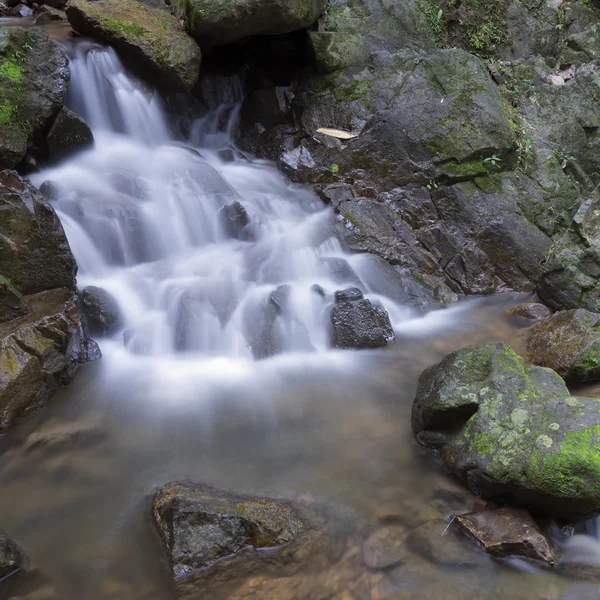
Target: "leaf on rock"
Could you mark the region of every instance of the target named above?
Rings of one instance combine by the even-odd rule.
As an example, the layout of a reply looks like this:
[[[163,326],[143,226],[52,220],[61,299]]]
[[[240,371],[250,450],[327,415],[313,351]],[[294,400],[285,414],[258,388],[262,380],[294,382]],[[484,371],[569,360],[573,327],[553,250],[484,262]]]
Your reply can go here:
[[[358,137],[358,136],[350,132],[343,130],[331,128],[319,128],[315,133],[320,133],[328,136],[333,137],[340,139],[353,139]]]

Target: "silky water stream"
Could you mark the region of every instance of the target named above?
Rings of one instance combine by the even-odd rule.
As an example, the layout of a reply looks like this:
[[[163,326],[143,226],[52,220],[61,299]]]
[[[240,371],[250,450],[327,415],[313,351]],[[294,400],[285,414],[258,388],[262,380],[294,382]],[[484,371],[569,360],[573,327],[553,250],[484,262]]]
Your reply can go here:
[[[519,562],[492,561],[465,539],[436,535],[406,552],[396,565],[381,572],[365,567],[363,540],[393,514],[407,527],[473,508],[473,499],[418,450],[410,432],[410,411],[419,372],[452,350],[469,343],[507,341],[522,348],[522,324],[508,321],[504,311],[517,300],[510,296],[471,301],[425,314],[407,306],[407,290],[400,278],[392,285],[389,270],[374,257],[347,254],[336,233],[332,214],[309,189],[288,184],[272,165],[240,154],[229,139],[241,93],[230,79],[221,106],[189,126],[184,137],[175,132],[159,95],[126,73],[113,51],[82,40],[66,45],[72,72],[69,105],[89,123],[95,135],[95,147],[31,178],[37,187],[47,180],[55,182],[53,200],[79,265],[78,286],[102,286],[116,298],[122,314],[118,330],[99,340],[104,359],[84,366],[73,384],[59,393],[46,409],[25,421],[0,440],[0,526],[25,547],[40,579],[15,583],[8,597],[72,600],[168,600],[174,597],[167,568],[149,518],[150,497],[156,487],[180,477],[243,493],[288,498],[308,496],[346,514],[339,559],[334,565],[308,568],[288,578],[252,578],[206,594],[212,600],[243,597],[255,599],[508,598],[545,599],[600,597],[600,585],[579,582]],[[333,351],[328,344],[327,312],[333,291],[358,284],[369,298],[386,306],[398,341],[386,350],[363,352]],[[238,239],[232,237],[220,210],[237,200],[246,208],[250,222]],[[265,318],[265,303],[285,284],[285,306],[271,323]],[[575,550],[593,562],[600,554],[593,538],[581,536]],[[276,345],[277,355],[266,359]]]

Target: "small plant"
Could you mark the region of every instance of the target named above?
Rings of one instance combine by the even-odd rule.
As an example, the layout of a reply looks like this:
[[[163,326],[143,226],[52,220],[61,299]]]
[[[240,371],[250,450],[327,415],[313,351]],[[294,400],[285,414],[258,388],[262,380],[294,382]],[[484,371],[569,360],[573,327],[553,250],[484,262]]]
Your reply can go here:
[[[435,181],[431,180],[427,185],[426,187],[429,191],[433,191],[438,189],[439,186],[438,185]]]
[[[339,171],[339,165],[335,163],[333,163],[330,168],[330,169],[333,174],[337,174]]]
[[[562,150],[557,150],[553,153],[559,162],[562,169],[564,170],[568,164],[568,163],[577,161],[575,157],[567,153]]]
[[[490,157],[481,160],[485,164],[493,166],[491,167],[499,168],[502,161],[502,159],[496,155],[494,154]]]
[[[525,170],[528,164],[530,163],[534,156],[534,141],[532,137],[526,134],[524,129],[522,135],[517,142],[518,168]]]
[[[556,9],[556,13],[557,23],[554,27],[558,30],[563,30],[565,26],[566,23],[565,18],[565,11],[563,6],[561,5]]]

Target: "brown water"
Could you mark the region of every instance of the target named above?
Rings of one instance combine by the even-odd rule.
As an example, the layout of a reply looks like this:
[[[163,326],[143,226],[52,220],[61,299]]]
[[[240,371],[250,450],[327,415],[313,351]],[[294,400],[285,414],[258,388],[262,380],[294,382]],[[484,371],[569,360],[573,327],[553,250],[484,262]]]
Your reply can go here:
[[[447,518],[475,507],[474,498],[442,472],[435,460],[416,447],[410,428],[410,412],[419,373],[453,349],[472,343],[510,341],[518,352],[523,349],[523,326],[504,317],[510,298],[492,299],[456,315],[452,328],[425,338],[402,337],[389,351],[354,354],[340,362],[281,366],[257,388],[245,385],[186,394],[180,400],[167,393],[163,403],[136,378],[108,378],[103,362],[87,365],[71,386],[58,394],[46,409],[25,421],[0,440],[0,526],[26,549],[38,577],[17,577],[5,597],[37,599],[85,600],[128,599],[168,600],[174,597],[167,567],[150,521],[150,497],[156,486],[185,477],[231,491],[286,498],[304,496],[350,512],[343,551],[336,563],[280,579],[260,576],[237,582],[226,592],[211,592],[206,598],[374,600],[383,598],[516,599],[600,598],[600,584],[580,584],[541,568],[490,559],[465,537],[435,533],[423,547],[412,548],[399,565],[384,571],[370,570],[363,565],[362,543],[384,521],[391,527],[414,527],[440,514]]]

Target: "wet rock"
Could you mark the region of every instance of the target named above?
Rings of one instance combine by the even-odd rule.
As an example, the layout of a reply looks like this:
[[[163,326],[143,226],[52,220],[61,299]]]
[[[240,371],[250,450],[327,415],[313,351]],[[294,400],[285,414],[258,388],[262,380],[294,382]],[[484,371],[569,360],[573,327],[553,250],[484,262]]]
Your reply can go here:
[[[0,61],[3,65],[0,75],[0,169],[14,168],[25,158],[29,144],[42,134],[61,108],[67,89],[70,78],[67,59],[44,30],[36,28],[5,27],[0,29]]]
[[[313,24],[325,9],[326,0],[292,0],[275,4],[267,0],[244,0],[234,3],[224,0],[176,0],[175,5],[184,15],[187,29],[198,41],[203,49],[231,43],[250,36],[269,34],[278,35],[306,28]]]
[[[211,584],[233,580],[237,577],[246,577],[261,571],[271,572],[280,576],[291,568],[295,570],[307,559],[314,558],[324,551],[329,553],[325,522],[311,508],[297,503],[239,495],[188,482],[169,483],[154,494],[152,508],[153,521],[162,541],[175,582],[178,598],[188,600],[199,600],[206,596]]]
[[[548,307],[543,304],[534,302],[528,302],[526,303],[519,304],[509,309],[507,314],[526,319],[539,321],[551,315],[552,311]]]
[[[319,259],[320,264],[324,266],[328,277],[332,279],[334,283],[362,287],[363,283],[349,264],[347,260],[343,258],[331,257],[325,257]]]
[[[37,11],[35,19],[35,25],[42,25],[50,23],[54,21],[67,21],[66,12],[50,6],[42,5]]]
[[[288,307],[289,299],[292,289],[290,285],[282,285],[277,287],[275,291],[270,294],[269,299],[270,303],[275,307],[276,312],[280,315],[285,313]]]
[[[32,17],[34,13],[33,9],[23,4],[19,7],[18,14],[19,16],[23,18],[27,18]]]
[[[3,580],[21,570],[24,566],[25,560],[25,556],[22,550],[2,531],[0,531],[0,580]]]
[[[223,162],[230,163],[235,162],[236,157],[232,149],[225,149],[221,150],[217,153],[219,157]]]
[[[555,517],[577,519],[600,509],[600,492],[595,483],[600,475],[600,449],[598,438],[600,419],[598,400],[572,397],[563,380],[551,370],[535,366],[528,366],[507,344],[469,346],[451,354],[439,363],[427,369],[421,375],[412,414],[413,430],[419,443],[437,452],[448,469],[460,478],[472,491],[485,497],[533,508]]]
[[[220,210],[219,215],[223,228],[227,234],[234,238],[245,240],[247,241],[251,236],[248,226],[250,222],[247,212],[243,205],[238,200],[231,203],[227,204]]]
[[[67,16],[74,29],[82,35],[87,35],[111,44],[133,63],[159,77],[156,82],[166,86],[172,86],[189,91],[193,88],[198,78],[201,59],[201,52],[194,40],[183,31],[177,18],[164,7],[153,6],[150,2],[143,3],[136,0],[99,0],[92,2],[85,0],[70,0],[66,9]]]
[[[454,522],[470,536],[480,543],[490,555],[500,558],[511,556],[518,556],[544,562],[552,566],[556,565],[557,559],[556,552],[552,544],[542,533],[534,520],[526,510],[508,507],[490,509],[457,516]]]
[[[124,331],[123,336],[123,341],[124,345],[131,353],[139,355],[147,355],[151,353],[152,341],[148,334],[148,330],[143,327],[136,327]]]
[[[48,157],[51,162],[59,162],[75,152],[85,149],[93,145],[94,140],[93,135],[89,127],[83,120],[64,106],[59,112],[51,128],[46,136],[46,140],[48,151]]]
[[[95,422],[74,423],[63,423],[56,426],[31,433],[24,442],[23,450],[28,454],[34,453],[45,458],[71,451],[75,451],[94,446],[106,439],[107,433]]]
[[[377,348],[385,346],[389,343],[394,341],[395,337],[388,315],[384,308],[364,298],[362,292],[356,288],[350,288],[346,290],[335,292],[335,303],[331,311],[332,334],[331,341],[333,347],[344,349],[356,349]]]
[[[276,306],[270,301],[270,297],[259,301],[247,307],[244,322],[244,335],[252,351],[254,358],[258,360],[271,357],[284,351],[284,338],[282,326]]]
[[[315,285],[311,286],[311,291],[316,295],[322,298],[326,298],[326,292],[323,287],[317,284],[313,284]]]
[[[0,275],[9,281],[18,292],[24,295],[33,294],[47,290],[61,288],[75,290],[76,265],[62,226],[52,207],[46,203],[38,190],[21,178],[14,172],[3,170],[0,174],[0,207],[3,217],[0,221]]]
[[[71,290],[59,289],[26,297],[31,312],[25,316],[0,325],[0,432],[5,430],[16,421],[44,405],[55,391],[72,380],[79,366],[79,318],[76,304]]]
[[[81,292],[80,297],[82,311],[86,318],[89,327],[92,333],[106,334],[118,328],[120,320],[120,309],[117,302],[111,294],[102,288],[94,286],[88,286]]]
[[[555,371],[569,383],[578,383],[600,379],[600,315],[581,309],[557,312],[527,330],[527,348],[529,360],[534,364],[550,368]]]

